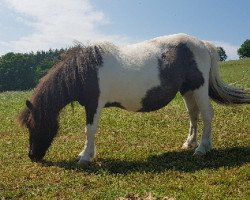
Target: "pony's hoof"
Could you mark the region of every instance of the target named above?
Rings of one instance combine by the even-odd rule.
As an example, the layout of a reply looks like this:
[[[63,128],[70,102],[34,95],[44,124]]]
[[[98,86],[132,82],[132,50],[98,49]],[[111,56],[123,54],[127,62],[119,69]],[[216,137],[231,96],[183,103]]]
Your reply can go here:
[[[81,167],[86,167],[90,166],[91,162],[86,160],[80,159],[77,164]]]
[[[197,147],[198,146],[197,143],[186,143],[186,142],[182,145],[182,149],[187,150],[193,149]]]
[[[79,161],[80,161],[80,160],[82,156],[83,155],[79,154],[76,159]]]
[[[206,154],[200,151],[195,151],[193,155],[193,156],[198,157],[202,157],[206,155]]]

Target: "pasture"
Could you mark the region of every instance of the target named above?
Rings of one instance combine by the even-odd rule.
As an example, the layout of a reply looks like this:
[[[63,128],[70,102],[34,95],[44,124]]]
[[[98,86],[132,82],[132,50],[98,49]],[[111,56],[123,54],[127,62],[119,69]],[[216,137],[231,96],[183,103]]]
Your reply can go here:
[[[81,151],[85,141],[84,131],[85,121],[84,110],[75,102],[73,110],[69,105],[61,112],[59,133],[42,163],[35,163],[30,161],[27,155],[28,145],[28,131],[16,124],[16,117],[25,104],[25,100],[30,96],[32,92],[5,92],[0,94],[0,199],[116,199],[120,197],[124,197],[128,194],[136,194],[143,196],[150,192],[157,200],[166,197],[177,199],[250,199],[250,105],[234,106],[229,107],[213,103],[215,114],[213,122],[213,143],[214,149],[207,155],[201,158],[192,156],[194,150],[186,151],[180,149],[188,133],[189,119],[182,99],[179,94],[169,105],[158,111],[147,113],[133,113],[114,108],[105,109],[102,115],[96,140],[98,153],[92,164],[84,169],[76,165],[76,155]],[[223,80],[236,85],[250,88],[250,59],[235,61],[221,62],[221,72]],[[199,137],[200,139],[201,128],[199,128]]]

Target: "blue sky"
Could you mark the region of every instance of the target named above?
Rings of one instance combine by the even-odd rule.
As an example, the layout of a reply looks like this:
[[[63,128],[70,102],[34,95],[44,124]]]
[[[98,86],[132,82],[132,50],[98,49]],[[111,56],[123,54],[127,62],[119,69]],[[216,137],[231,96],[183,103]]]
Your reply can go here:
[[[50,48],[58,48],[71,46],[75,40],[86,43],[98,40],[110,40],[117,44],[126,44],[141,41],[159,36],[182,32],[193,35],[201,39],[211,41],[216,45],[224,48],[230,59],[238,59],[237,50],[246,39],[250,39],[250,0],[244,0],[239,1],[233,0],[157,0],[69,0],[0,0],[0,55],[10,51],[19,52],[25,52],[41,50],[47,50]]]

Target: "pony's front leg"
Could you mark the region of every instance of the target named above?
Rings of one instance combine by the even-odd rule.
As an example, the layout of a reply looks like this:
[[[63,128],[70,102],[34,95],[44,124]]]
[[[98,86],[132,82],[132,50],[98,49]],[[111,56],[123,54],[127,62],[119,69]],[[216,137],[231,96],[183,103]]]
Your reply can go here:
[[[86,140],[85,144],[84,149],[79,155],[79,162],[77,162],[81,165],[85,165],[89,163],[94,157],[96,153],[95,140],[95,135],[97,131],[97,128],[101,112],[101,107],[97,107],[96,109],[92,106],[93,107],[89,106],[90,107],[85,107],[86,113],[86,125],[85,130],[86,136]]]

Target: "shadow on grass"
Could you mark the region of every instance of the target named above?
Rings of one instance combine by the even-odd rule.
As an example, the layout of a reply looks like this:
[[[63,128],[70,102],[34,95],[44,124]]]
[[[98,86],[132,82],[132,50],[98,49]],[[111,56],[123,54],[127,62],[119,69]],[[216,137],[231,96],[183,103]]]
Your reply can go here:
[[[233,148],[221,149],[216,149],[212,151],[207,155],[203,157],[198,157],[192,156],[193,151],[179,151],[167,152],[162,154],[149,157],[147,160],[138,160],[132,161],[128,160],[112,159],[107,158],[105,159],[97,159],[92,163],[88,166],[83,168],[77,165],[76,160],[64,161],[56,162],[45,160],[41,162],[45,166],[56,166],[70,170],[83,171],[91,173],[97,173],[101,171],[105,171],[111,174],[126,174],[132,172],[154,172],[156,173],[171,170],[185,172],[193,172],[205,169],[217,169],[221,167],[227,167],[229,168],[242,165],[250,162],[250,147],[231,147]]]

